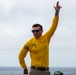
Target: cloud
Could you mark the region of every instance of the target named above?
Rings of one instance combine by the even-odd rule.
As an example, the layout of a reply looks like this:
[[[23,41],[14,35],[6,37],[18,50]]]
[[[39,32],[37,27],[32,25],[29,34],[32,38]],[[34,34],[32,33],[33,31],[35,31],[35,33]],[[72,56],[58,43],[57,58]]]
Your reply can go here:
[[[16,58],[18,54],[17,54],[22,46],[25,42],[26,41],[31,37],[32,37],[31,28],[32,24],[37,23],[38,23],[42,24],[44,28],[44,32],[46,32],[49,28],[50,25],[52,21],[52,19],[54,15],[54,10],[53,6],[56,4],[56,0],[49,1],[45,0],[14,0],[0,0],[0,42],[0,59],[3,59],[0,62],[2,61],[5,62],[4,59],[6,57],[9,59],[7,60],[12,60],[12,59],[16,61],[13,65],[17,65],[17,58]],[[73,60],[73,57],[75,60],[76,38],[76,21],[75,21],[76,19],[75,14],[76,16],[76,12],[74,8],[76,7],[76,1],[74,0],[60,0],[60,4],[62,7],[59,16],[60,14],[58,27],[53,37],[52,36],[51,45],[51,50],[50,54],[52,55],[51,58],[50,63],[52,59],[52,66],[56,66],[59,62],[60,59],[61,60],[63,59],[63,61],[62,61],[60,61],[61,62],[61,66],[67,66],[67,65],[68,61],[72,61],[74,61],[73,67],[74,66],[76,61]],[[12,57],[14,53],[14,56],[15,57],[10,58],[10,55],[12,55]],[[8,61],[6,64],[4,62],[5,65],[9,65]],[[69,60],[65,62],[65,58]],[[71,64],[68,64],[68,66],[72,66]],[[67,55],[68,53],[68,57]],[[71,60],[70,59],[71,57]]]

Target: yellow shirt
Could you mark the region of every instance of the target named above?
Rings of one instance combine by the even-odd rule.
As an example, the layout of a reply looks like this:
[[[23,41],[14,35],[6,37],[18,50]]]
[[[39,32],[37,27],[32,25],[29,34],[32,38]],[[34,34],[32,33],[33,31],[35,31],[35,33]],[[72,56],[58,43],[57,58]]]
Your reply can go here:
[[[37,39],[34,37],[27,41],[21,50],[19,54],[19,62],[22,67],[25,68],[27,67],[24,59],[26,57],[28,50],[30,52],[31,64],[31,66],[46,67],[50,66],[49,65],[49,44],[50,40],[56,29],[58,24],[58,18],[60,18],[55,16],[53,20],[52,25],[48,31],[43,35]]]

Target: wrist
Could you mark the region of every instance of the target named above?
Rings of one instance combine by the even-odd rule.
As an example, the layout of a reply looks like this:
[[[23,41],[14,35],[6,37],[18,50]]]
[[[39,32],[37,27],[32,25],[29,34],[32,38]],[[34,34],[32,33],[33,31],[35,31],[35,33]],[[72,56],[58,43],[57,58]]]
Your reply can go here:
[[[59,16],[59,11],[56,11],[55,14],[55,16]]]
[[[28,70],[26,69],[28,68],[24,68],[24,71]]]

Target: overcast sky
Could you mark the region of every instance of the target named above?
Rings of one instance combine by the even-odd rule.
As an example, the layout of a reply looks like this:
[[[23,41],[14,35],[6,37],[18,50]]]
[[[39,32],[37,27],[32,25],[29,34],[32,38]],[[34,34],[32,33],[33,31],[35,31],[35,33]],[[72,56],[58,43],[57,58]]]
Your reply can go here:
[[[0,0],[0,66],[16,66],[20,67],[18,60],[18,54],[20,50],[26,41],[32,37],[33,36],[31,32],[31,26],[35,23],[39,23],[43,26],[44,30],[44,33],[48,30],[51,25],[55,10],[54,9],[54,5],[56,4],[57,0]],[[56,31],[50,42],[50,46],[49,44],[50,50],[49,56],[50,61],[49,62],[51,67],[76,67],[76,0],[59,0],[60,4],[62,7],[61,11],[60,9],[60,15],[59,13],[60,18],[59,19],[59,23]],[[28,66],[30,66],[30,61],[29,52],[28,54],[25,60],[26,60],[27,67]]]

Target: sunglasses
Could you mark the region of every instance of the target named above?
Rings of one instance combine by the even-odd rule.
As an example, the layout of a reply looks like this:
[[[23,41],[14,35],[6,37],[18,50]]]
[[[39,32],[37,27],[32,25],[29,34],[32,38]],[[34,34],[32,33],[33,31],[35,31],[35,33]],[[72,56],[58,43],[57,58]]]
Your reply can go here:
[[[41,30],[31,30],[33,34],[35,31],[37,33]]]

